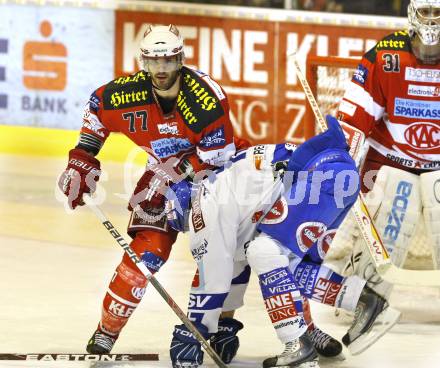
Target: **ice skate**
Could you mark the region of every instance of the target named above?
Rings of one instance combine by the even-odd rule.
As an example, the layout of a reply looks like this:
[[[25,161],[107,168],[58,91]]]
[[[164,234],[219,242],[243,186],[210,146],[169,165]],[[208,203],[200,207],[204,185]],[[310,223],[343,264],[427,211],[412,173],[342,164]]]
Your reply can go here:
[[[98,329],[97,329],[92,336],[88,342],[86,349],[88,353],[93,354],[106,354],[110,353],[117,338],[106,334]]]
[[[365,286],[356,307],[354,319],[352,324],[347,333],[343,336],[342,341],[348,348],[353,355],[359,354],[365,350],[373,344],[396,324],[400,318],[401,313],[398,310],[391,308],[386,300],[370,288]]]
[[[306,332],[312,342],[315,349],[320,356],[325,358],[329,358],[337,360],[345,360],[345,356],[342,352],[343,348],[342,344],[331,336],[326,333],[315,326],[312,330]]]
[[[279,367],[288,368],[292,367],[303,368],[319,368],[318,361],[318,355],[314,347],[312,342],[307,333],[305,333],[297,339],[296,339],[285,344],[285,348],[281,355],[278,355],[264,360],[263,364],[263,368]]]

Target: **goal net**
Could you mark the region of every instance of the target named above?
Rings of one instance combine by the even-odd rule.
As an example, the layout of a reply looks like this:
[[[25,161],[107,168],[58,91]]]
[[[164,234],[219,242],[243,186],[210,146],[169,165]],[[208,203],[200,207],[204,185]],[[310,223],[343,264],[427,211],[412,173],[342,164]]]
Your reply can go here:
[[[307,58],[306,67],[306,77],[314,94],[323,115],[328,114],[335,116],[340,101],[354,70],[361,60],[357,58],[345,58],[333,56],[316,56],[312,55]],[[423,217],[422,215],[420,222],[417,226],[416,234],[410,247],[406,262],[404,267],[412,269],[433,269],[432,254],[432,249],[425,233]],[[348,230],[355,227],[353,218],[349,214],[339,230],[327,257],[330,261],[340,265],[348,258],[351,253],[353,240],[351,235]],[[307,103],[304,120],[305,126],[316,128],[308,130],[312,132],[318,133],[318,129],[313,112]]]

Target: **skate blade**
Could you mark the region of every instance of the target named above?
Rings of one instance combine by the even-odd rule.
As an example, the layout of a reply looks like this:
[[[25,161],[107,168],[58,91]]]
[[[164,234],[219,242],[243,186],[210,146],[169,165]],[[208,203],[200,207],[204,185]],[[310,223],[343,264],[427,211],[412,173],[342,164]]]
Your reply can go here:
[[[345,355],[341,352],[341,353],[333,357],[328,357],[321,355],[319,355],[319,361],[322,362],[328,363],[338,361],[345,361],[346,359]]]
[[[291,365],[275,366],[271,368],[293,368],[291,367],[300,368],[320,368],[318,361],[319,360],[315,360],[313,361],[305,362],[299,365]]]
[[[401,312],[391,307],[389,307],[380,313],[377,318],[376,322],[370,330],[366,333],[362,335],[352,342],[348,347],[348,349],[352,355],[357,355],[361,353],[367,349],[376,342],[396,324],[399,320],[401,316]]]

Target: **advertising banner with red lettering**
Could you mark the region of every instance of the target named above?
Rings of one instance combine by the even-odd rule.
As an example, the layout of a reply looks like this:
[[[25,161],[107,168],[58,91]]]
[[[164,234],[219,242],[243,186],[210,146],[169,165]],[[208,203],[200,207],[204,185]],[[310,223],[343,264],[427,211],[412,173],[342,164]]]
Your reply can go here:
[[[114,38],[114,11],[102,9],[8,5],[0,5],[0,124],[37,126],[72,129],[77,129],[81,126],[83,109],[91,93],[100,85],[113,78]]]
[[[175,23],[181,31],[185,39],[186,64],[191,65],[203,71],[219,82],[228,94],[230,101],[233,125],[237,134],[249,138],[255,142],[300,141],[303,136],[302,120],[305,108],[305,98],[288,54],[295,52],[303,68],[308,54],[348,56],[360,56],[386,34],[390,33],[391,29],[337,25],[313,24],[283,21],[224,18],[213,16],[181,14],[177,17],[173,14],[146,12],[116,11],[116,21],[115,74],[131,73],[138,68],[137,59],[139,52],[139,43],[148,24],[164,24]]]
[[[326,13],[320,13],[163,2],[140,1],[116,1],[111,5],[105,2],[94,8],[93,2],[77,7],[49,6],[58,2],[48,0],[40,5],[0,5],[0,124],[39,126],[72,129],[79,129],[83,107],[94,89],[120,75],[126,75],[138,70],[139,45],[148,24],[177,24],[185,38],[186,64],[208,73],[219,82],[228,94],[231,107],[231,119],[237,134],[249,138],[254,142],[301,141],[304,129],[303,120],[306,102],[288,54],[295,52],[303,68],[308,54],[351,56],[360,56],[385,34],[405,26],[406,20],[402,18],[385,18]]]

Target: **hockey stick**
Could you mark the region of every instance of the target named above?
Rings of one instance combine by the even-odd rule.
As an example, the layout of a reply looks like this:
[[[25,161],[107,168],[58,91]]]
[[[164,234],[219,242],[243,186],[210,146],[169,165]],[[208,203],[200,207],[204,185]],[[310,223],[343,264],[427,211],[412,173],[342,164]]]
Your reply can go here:
[[[46,361],[87,361],[92,362],[96,361],[109,362],[119,361],[123,362],[128,361],[159,361],[159,354],[82,354],[60,353],[28,353],[24,354],[4,353],[0,353],[0,360],[7,360]]]
[[[93,199],[89,196],[84,197],[85,202],[99,219],[107,230],[135,264],[142,273],[154,287],[174,312],[201,344],[210,357],[214,360],[218,367],[225,368],[227,367],[205,339],[173,299],[148,269],[146,266],[131,248],[128,244],[102,211],[99,206],[94,203]]]
[[[391,261],[388,253],[383,243],[368,211],[363,194],[359,193],[358,199],[353,206],[351,210],[354,216],[363,238],[371,255],[378,273],[388,282],[412,286],[440,286],[440,272],[433,270],[424,271],[402,269],[395,266]],[[288,55],[292,60],[299,80],[304,91],[306,97],[312,109],[321,131],[327,130],[327,125],[307,80],[302,72],[295,54],[295,53]]]

